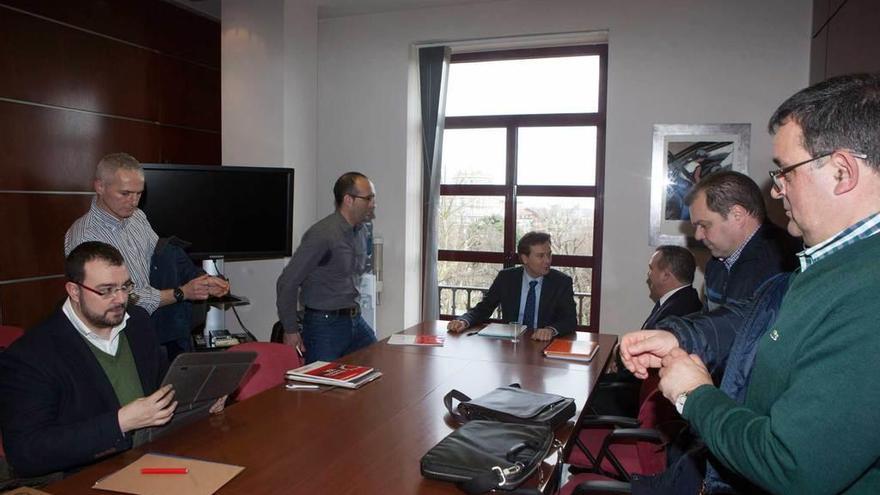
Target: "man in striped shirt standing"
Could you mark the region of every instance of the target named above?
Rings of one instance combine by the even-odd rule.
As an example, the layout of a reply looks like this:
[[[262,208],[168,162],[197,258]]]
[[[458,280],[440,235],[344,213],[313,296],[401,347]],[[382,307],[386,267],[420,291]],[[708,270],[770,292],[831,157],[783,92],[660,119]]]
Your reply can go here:
[[[207,299],[210,295],[217,296],[225,295],[229,290],[228,282],[220,278],[202,274],[175,288],[158,289],[150,285],[150,264],[158,239],[143,211],[137,207],[145,185],[143,169],[135,158],[125,153],[115,153],[103,157],[96,167],[94,186],[96,195],[87,213],[74,222],[65,235],[65,255],[69,254],[77,245],[87,241],[98,241],[112,245],[122,253],[134,284],[133,301],[152,315],[160,307],[173,304]],[[184,350],[188,350],[186,342],[189,338],[189,333],[179,336]]]

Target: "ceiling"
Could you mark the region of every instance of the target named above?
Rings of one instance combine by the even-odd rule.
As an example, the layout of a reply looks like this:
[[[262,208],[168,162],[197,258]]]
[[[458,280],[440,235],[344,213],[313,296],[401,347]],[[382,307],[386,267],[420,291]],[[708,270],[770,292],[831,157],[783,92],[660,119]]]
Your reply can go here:
[[[413,9],[465,4],[482,3],[500,0],[315,0],[318,7],[318,18],[321,19]],[[221,19],[221,0],[170,0],[185,7],[216,19]]]

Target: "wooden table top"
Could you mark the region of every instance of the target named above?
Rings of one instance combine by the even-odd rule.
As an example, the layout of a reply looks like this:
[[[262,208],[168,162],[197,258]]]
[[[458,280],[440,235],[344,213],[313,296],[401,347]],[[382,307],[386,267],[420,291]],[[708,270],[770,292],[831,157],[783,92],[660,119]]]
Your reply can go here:
[[[575,338],[600,341],[600,350],[590,364],[546,359],[540,354],[546,343],[531,341],[527,334],[517,343],[487,337],[449,334],[444,347],[393,346],[382,341],[343,358],[342,362],[376,367],[384,376],[358,390],[323,387],[319,390],[287,390],[276,387],[153,442],[101,462],[46,488],[52,494],[105,493],[91,488],[95,481],[129,464],[147,452],[171,454],[245,466],[245,470],[217,492],[223,494],[415,494],[460,493],[454,484],[424,479],[419,470],[420,457],[456,427],[441,399],[453,387],[474,398],[501,386],[519,382],[525,389],[575,397],[580,415],[615,342],[617,336],[580,333]],[[406,333],[446,334],[444,321],[423,323],[407,329]],[[556,431],[557,438],[567,444],[575,425],[573,420]],[[553,466],[545,465],[542,477],[546,478]]]

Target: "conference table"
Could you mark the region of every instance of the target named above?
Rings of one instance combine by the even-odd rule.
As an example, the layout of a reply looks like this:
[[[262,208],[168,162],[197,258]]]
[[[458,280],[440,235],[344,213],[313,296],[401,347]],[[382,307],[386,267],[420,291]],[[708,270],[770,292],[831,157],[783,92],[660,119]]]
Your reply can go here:
[[[444,407],[442,397],[453,388],[475,398],[499,386],[520,383],[524,389],[575,397],[578,411],[573,419],[555,431],[558,440],[570,451],[573,432],[616,341],[616,336],[578,332],[575,339],[599,341],[599,351],[590,363],[544,358],[541,351],[547,343],[530,340],[528,332],[516,342],[471,334],[446,334],[444,321],[430,321],[410,327],[402,333],[448,335],[444,347],[424,347],[389,345],[385,340],[340,359],[341,362],[375,367],[384,376],[356,390],[321,386],[320,390],[286,390],[282,385],[227,407],[223,413],[205,418],[154,441],[101,462],[45,488],[52,495],[109,493],[91,488],[97,480],[119,470],[148,452],[176,455],[244,466],[244,470],[219,490],[219,494],[461,494],[454,484],[422,478],[419,467],[420,457],[457,426]],[[528,483],[546,492],[552,491],[555,456],[551,456]]]

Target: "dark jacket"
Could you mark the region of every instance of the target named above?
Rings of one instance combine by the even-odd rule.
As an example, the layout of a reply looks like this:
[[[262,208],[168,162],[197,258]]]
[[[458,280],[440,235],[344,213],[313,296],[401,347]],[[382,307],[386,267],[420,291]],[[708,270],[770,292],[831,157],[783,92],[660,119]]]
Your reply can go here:
[[[544,277],[538,307],[537,319],[539,328],[554,327],[561,336],[573,332],[577,324],[576,306],[574,300],[572,278],[552,268]],[[498,274],[482,301],[463,316],[472,326],[487,321],[500,303],[503,322],[518,321],[524,268],[519,266],[501,270]]]
[[[644,329],[650,329],[655,328],[656,323],[669,316],[684,316],[701,310],[703,306],[700,300],[697,292],[692,286],[688,286],[679,290],[674,293],[658,308],[649,315],[642,327]]]
[[[150,286],[160,290],[177,288],[206,272],[196,267],[183,249],[184,242],[173,237],[160,239],[157,243],[150,263]],[[160,343],[165,343],[189,337],[191,332],[192,322],[192,303],[188,301],[180,303],[171,304],[157,308],[151,316]]]
[[[705,275],[707,301],[706,308],[710,310],[732,301],[744,301],[750,298],[758,287],[767,280],[778,273],[791,272],[798,266],[795,253],[799,248],[798,241],[793,238],[784,230],[770,222],[765,222],[749,241],[729,272],[724,266],[723,262],[713,257],[706,264]]]
[[[668,318],[659,325],[675,334],[681,347],[687,351],[700,355],[713,374],[723,371],[720,390],[737,403],[744,403],[759,340],[775,321],[788,287],[791,274],[783,273],[773,277],[756,290],[752,299],[726,305],[709,313],[683,318]],[[662,485],[672,490],[690,488],[682,485],[683,481],[674,478],[676,472],[680,476],[689,476],[683,473],[705,473],[705,483],[709,493],[764,493],[761,489],[723,467],[697,440],[688,450],[686,455],[677,460],[676,464],[667,469]]]
[[[131,447],[131,435],[123,435],[119,427],[117,413],[121,406],[111,384],[87,343],[59,307],[47,320],[27,332],[0,355],[0,426],[7,458],[17,476],[30,477],[57,471],[70,471]],[[167,366],[146,311],[130,304],[127,312],[130,316],[124,331],[130,346],[144,392],[149,395],[158,388]]]

